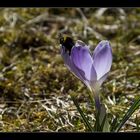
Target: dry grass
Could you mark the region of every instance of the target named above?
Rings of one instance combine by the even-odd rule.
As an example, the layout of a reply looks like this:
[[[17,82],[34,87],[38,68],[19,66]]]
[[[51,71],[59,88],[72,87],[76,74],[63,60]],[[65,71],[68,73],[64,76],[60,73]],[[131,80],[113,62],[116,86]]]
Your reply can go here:
[[[110,9],[106,8],[84,8],[80,9],[76,8],[25,8],[19,9],[21,8],[1,8],[0,11],[0,131],[5,132],[31,132],[35,131],[44,132],[60,131],[75,132],[79,131],[83,132],[87,131],[81,118],[69,95],[72,91],[77,94],[77,98],[82,108],[89,118],[90,122],[94,124],[94,108],[91,107],[87,93],[88,91],[86,87],[67,70],[60,55],[58,36],[60,32],[70,34],[75,40],[80,39],[91,46],[91,50],[93,50],[99,41],[105,39],[110,41],[113,51],[113,65],[109,77],[104,83],[100,94],[102,102],[106,104],[107,110],[110,114],[118,115],[121,120],[125,110],[131,105],[136,97],[140,96],[140,22],[140,8],[129,8],[125,9],[119,8]],[[140,118],[140,112],[138,109],[125,125],[121,132],[132,131],[139,131],[140,126],[138,126]]]

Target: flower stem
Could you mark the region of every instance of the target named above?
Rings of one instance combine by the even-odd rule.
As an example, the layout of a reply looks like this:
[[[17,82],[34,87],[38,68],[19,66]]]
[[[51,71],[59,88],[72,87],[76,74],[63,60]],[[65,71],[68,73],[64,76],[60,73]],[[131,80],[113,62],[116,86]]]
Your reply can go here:
[[[99,111],[100,113],[100,110],[101,106],[99,97],[98,93],[94,93],[95,105],[97,113]]]
[[[91,101],[91,103],[93,106],[93,108],[95,104],[93,103],[95,102],[93,96],[91,89],[88,93]]]
[[[95,102],[95,107],[97,112],[100,112],[101,106],[99,95],[99,89],[100,89],[98,85],[95,86],[95,87],[91,89],[91,91],[93,94]]]
[[[101,105],[99,97],[99,90],[95,89],[97,90],[93,89],[90,89],[88,93],[89,93],[89,95],[91,102],[94,107],[95,104],[96,111],[99,112],[101,107]]]

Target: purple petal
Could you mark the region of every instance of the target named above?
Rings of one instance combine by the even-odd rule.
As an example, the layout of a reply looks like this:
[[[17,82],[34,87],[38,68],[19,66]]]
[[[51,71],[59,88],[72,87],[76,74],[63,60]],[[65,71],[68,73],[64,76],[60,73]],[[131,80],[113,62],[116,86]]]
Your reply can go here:
[[[94,59],[95,56],[98,52],[99,54],[99,51],[103,48],[103,44],[104,40],[102,41],[100,41],[98,45],[96,47],[93,52],[92,58]]]
[[[112,63],[112,52],[111,47],[108,41],[103,40],[103,41],[100,42],[95,49],[93,53],[93,64],[97,74],[97,80],[98,80],[104,76],[108,71],[109,73]]]
[[[109,73],[110,72],[107,73],[98,80],[98,83],[100,87],[102,84],[106,79]]]
[[[89,81],[97,80],[96,72],[93,66],[93,61],[88,48],[86,46],[82,47],[84,46],[79,46],[82,44],[76,44],[76,46],[72,48],[71,53],[71,58],[76,67],[81,70],[85,73],[85,78]]]
[[[76,67],[75,66],[71,60],[71,56],[70,58],[69,53],[66,52],[65,47],[62,46],[61,49],[61,55],[63,59],[65,64],[72,73],[78,78],[85,83],[86,86],[89,86],[89,82],[85,79],[85,75],[83,71],[80,70]]]

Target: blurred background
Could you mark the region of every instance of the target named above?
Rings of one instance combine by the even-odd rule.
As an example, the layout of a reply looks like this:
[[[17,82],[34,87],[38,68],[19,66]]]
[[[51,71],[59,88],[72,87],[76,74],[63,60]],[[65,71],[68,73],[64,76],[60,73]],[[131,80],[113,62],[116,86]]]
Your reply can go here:
[[[81,40],[90,46],[91,52],[101,40],[109,40],[113,51],[113,63],[110,74],[102,86],[100,95],[102,102],[106,105],[108,113],[116,115],[121,118],[124,113],[133,102],[136,97],[140,96],[140,8],[0,8],[0,132],[50,132],[54,131],[77,132],[85,132],[86,130],[84,124],[71,99],[69,94],[74,91],[77,95],[77,100],[91,122],[95,122],[94,109],[91,107],[88,95],[88,89],[76,78],[70,72],[64,65],[64,63],[60,55],[60,47],[58,35],[60,33],[68,34],[75,40]],[[121,130],[123,132],[140,130],[140,110],[137,110]]]

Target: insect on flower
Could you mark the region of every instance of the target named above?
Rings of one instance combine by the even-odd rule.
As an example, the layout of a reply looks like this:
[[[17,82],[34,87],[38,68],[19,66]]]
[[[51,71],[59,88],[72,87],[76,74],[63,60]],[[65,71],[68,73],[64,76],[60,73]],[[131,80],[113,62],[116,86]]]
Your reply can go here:
[[[69,36],[65,35],[63,37],[61,33],[59,36],[60,42],[61,45],[65,47],[65,49],[69,54],[70,56],[71,50],[74,45],[75,44],[73,39]]]
[[[100,42],[99,43],[95,49],[91,55],[91,53],[88,46],[83,42],[79,40],[77,40],[74,44],[74,42],[71,38],[67,37],[63,37],[60,39],[61,49],[61,55],[63,59],[65,64],[71,72],[85,84],[89,89],[92,93],[94,91],[96,94],[99,89],[99,88],[105,80],[106,79],[111,68],[112,62],[112,50],[109,41],[105,40],[103,40]],[[94,96],[97,97],[97,94]]]

